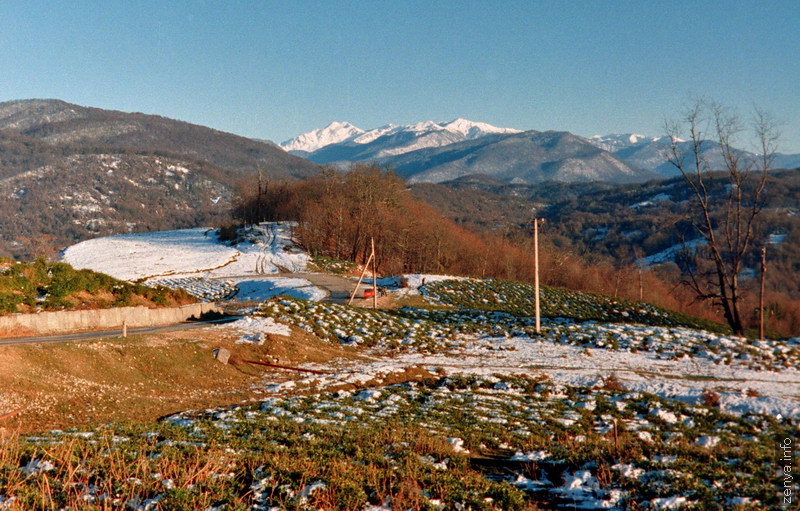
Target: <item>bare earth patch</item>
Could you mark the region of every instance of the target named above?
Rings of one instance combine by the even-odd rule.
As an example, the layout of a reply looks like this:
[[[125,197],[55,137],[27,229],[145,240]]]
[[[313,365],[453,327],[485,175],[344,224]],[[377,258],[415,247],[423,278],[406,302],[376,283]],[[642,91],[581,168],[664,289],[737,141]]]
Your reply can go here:
[[[188,409],[201,409],[237,403],[252,399],[259,393],[259,383],[266,379],[280,381],[296,378],[298,373],[244,363],[248,360],[291,366],[309,363],[323,364],[334,358],[354,358],[352,350],[321,341],[295,328],[290,337],[268,334],[262,344],[236,344],[242,335],[222,325],[184,332],[176,331],[152,335],[57,344],[41,344],[0,347],[0,418],[0,427],[27,432],[75,427],[121,421],[146,421]],[[223,347],[232,352],[231,363],[226,365],[214,360],[213,349]]]

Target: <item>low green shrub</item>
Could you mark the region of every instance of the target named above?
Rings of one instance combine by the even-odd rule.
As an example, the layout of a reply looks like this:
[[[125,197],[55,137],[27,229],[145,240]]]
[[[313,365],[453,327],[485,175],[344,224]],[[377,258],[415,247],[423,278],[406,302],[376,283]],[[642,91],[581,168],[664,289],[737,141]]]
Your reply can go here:
[[[81,305],[75,296],[81,293],[87,293],[92,296],[104,293],[114,295],[113,306],[127,306],[134,303],[134,296],[141,296],[157,305],[165,306],[171,302],[186,303],[194,301],[184,290],[174,290],[161,286],[153,288],[118,280],[104,274],[85,269],[77,270],[62,262],[49,263],[41,258],[29,263],[13,262],[5,260],[0,263],[7,266],[0,268],[0,313],[14,313],[23,311],[22,305],[41,310],[58,310]],[[109,305],[102,300],[101,306]]]

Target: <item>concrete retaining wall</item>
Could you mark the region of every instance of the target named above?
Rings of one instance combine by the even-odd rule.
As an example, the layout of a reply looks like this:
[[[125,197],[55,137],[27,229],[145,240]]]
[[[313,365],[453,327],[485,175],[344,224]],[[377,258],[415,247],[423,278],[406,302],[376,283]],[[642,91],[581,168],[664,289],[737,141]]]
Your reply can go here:
[[[0,317],[0,337],[31,335],[39,335],[90,330],[121,329],[124,322],[130,328],[158,326],[181,323],[193,317],[198,318],[205,313],[219,310],[215,303],[197,303],[180,307],[151,309],[141,306],[91,310],[44,312],[32,314],[14,314]]]

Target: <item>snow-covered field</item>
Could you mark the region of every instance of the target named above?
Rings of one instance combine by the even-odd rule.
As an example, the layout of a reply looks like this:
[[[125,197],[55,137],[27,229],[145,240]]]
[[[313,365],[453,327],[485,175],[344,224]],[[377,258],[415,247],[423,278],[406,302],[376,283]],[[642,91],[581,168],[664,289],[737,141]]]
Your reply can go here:
[[[240,256],[240,250],[218,242],[207,228],[189,229],[145,233],[123,234],[88,240],[69,247],[62,252],[61,259],[77,269],[89,269],[110,275],[118,279],[131,281],[169,275],[194,276],[235,263]]]
[[[459,324],[446,317],[408,311],[402,315],[349,312],[347,308],[333,304],[303,306],[301,302],[283,300],[263,305],[261,314],[302,328],[343,344],[370,346],[375,362],[370,363],[342,361],[339,366],[314,368],[332,372],[333,376],[292,383],[323,388],[333,385],[370,381],[381,374],[403,371],[405,367],[416,366],[451,374],[482,376],[497,374],[534,376],[543,375],[562,385],[595,386],[613,374],[626,388],[688,403],[700,403],[708,391],[719,393],[719,409],[735,414],[756,413],[800,419],[800,340],[752,342],[737,338],[684,328],[544,319],[541,337],[531,333],[525,319],[498,313],[476,316],[454,315]]]
[[[750,370],[740,367],[731,367],[705,360],[684,359],[679,361],[659,360],[654,353],[632,353],[599,348],[584,348],[567,344],[537,341],[527,337],[465,337],[461,343],[441,354],[405,353],[379,359],[369,364],[342,362],[335,366],[319,366],[313,368],[331,371],[333,376],[308,379],[294,384],[324,387],[346,383],[361,383],[373,380],[380,375],[403,372],[404,368],[414,366],[450,375],[490,376],[496,374],[531,376],[546,375],[550,381],[563,385],[580,386],[602,386],[604,379],[614,374],[625,387],[632,391],[645,392],[691,404],[702,404],[704,392],[712,390],[720,394],[720,410],[736,414],[756,413],[800,419],[800,373],[795,368],[778,373]]]
[[[219,241],[211,228],[200,228],[116,235],[84,241],[64,250],[60,259],[79,269],[85,268],[104,273],[123,280],[145,280],[168,276],[217,278],[265,275],[282,272],[304,272],[310,257],[293,245],[291,225],[284,223],[266,223],[255,226],[245,233],[245,240],[233,247]]]
[[[117,235],[84,241],[65,249],[61,256],[62,260],[79,269],[85,268],[104,273],[120,279],[183,289],[204,300],[218,300],[231,296],[242,301],[261,301],[280,294],[317,301],[327,294],[307,280],[297,278],[263,277],[283,272],[305,272],[310,257],[292,243],[292,225],[288,223],[264,223],[253,227],[244,233],[244,240],[233,246],[219,241],[214,230],[207,228],[201,228]]]

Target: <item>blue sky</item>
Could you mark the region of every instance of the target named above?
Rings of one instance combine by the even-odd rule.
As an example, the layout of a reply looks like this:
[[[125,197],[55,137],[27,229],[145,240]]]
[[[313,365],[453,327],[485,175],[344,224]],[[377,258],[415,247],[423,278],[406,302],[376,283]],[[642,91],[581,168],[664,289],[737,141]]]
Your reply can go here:
[[[443,121],[461,117],[519,129],[566,130],[581,135],[632,131],[660,136],[664,119],[676,117],[693,96],[708,97],[733,106],[745,116],[755,104],[775,114],[782,123],[782,151],[800,153],[800,7],[796,1],[696,1],[686,2],[580,1],[462,2],[392,1],[339,2],[201,1],[1,1],[0,10],[0,101],[25,98],[57,98],[87,106],[158,114],[248,136],[280,141],[338,119],[366,128],[426,120]]]

